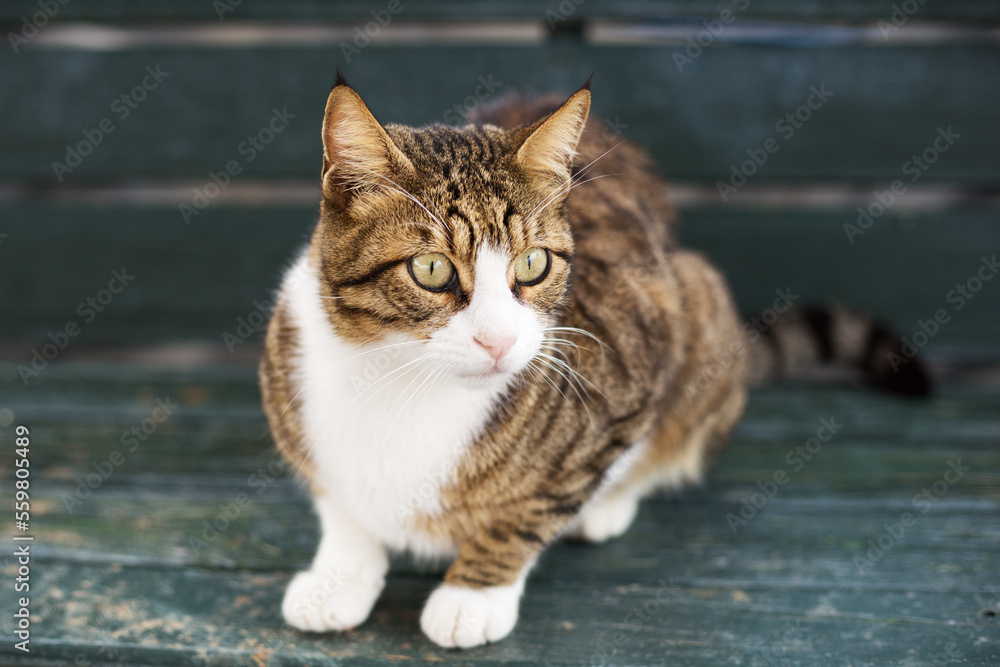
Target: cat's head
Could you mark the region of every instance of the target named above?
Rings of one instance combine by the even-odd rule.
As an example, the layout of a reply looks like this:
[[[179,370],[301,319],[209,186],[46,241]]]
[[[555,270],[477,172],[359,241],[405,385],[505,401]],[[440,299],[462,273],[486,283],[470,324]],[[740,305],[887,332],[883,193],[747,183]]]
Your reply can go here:
[[[402,340],[418,341],[423,363],[466,380],[472,386],[507,380],[524,370],[540,351],[566,295],[574,244],[564,210],[576,149],[589,112],[589,87],[582,88],[553,113],[526,126],[509,129],[488,125],[411,127],[379,124],[354,90],[339,80],[329,97],[323,128],[322,217],[314,242],[320,262],[321,290],[329,319],[340,337],[356,343]]]

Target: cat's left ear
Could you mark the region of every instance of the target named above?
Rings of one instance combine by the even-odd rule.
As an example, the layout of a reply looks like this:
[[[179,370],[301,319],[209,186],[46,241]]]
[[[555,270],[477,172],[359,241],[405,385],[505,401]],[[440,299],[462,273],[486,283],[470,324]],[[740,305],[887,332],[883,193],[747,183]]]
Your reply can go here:
[[[399,177],[413,171],[412,163],[394,143],[355,91],[343,81],[338,72],[338,80],[328,99],[323,127],[324,158],[322,179],[324,195],[335,202],[342,208],[347,208],[359,197],[391,187]]]
[[[520,165],[530,172],[547,179],[562,183],[569,179],[578,144],[584,130],[589,112],[591,98],[589,81],[566,101],[560,108],[531,128],[531,133],[519,148],[516,158]]]

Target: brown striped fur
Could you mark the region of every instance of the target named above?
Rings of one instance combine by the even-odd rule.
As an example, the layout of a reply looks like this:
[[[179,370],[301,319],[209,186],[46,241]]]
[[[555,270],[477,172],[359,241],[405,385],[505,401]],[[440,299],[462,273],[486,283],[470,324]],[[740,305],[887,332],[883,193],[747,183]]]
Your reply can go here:
[[[648,443],[637,462],[605,492],[641,495],[657,488],[699,479],[713,452],[724,443],[744,410],[747,383],[746,343],[725,280],[702,256],[679,248],[672,232],[674,212],[648,155],[626,140],[607,152],[598,123],[586,123],[572,170],[579,184],[532,220],[530,213],[563,182],[544,154],[533,168],[517,160],[519,150],[549,118],[573,113],[585,119],[590,90],[583,89],[564,104],[510,97],[486,109],[466,128],[361,125],[355,130],[371,151],[360,157],[326,145],[321,219],[312,240],[311,257],[319,268],[329,323],[342,339],[362,343],[398,333],[417,339],[427,336],[468,304],[475,254],[485,241],[516,256],[530,246],[548,247],[553,255],[552,273],[541,286],[514,288],[517,297],[561,326],[578,328],[593,335],[565,334],[576,345],[562,357],[574,374],[525,372],[514,383],[483,435],[461,461],[454,483],[441,491],[445,512],[416,516],[413,526],[457,545],[458,555],[445,577],[447,583],[476,588],[511,585],[548,544],[562,535],[599,488],[612,464],[635,443]],[[271,324],[261,374],[265,408],[281,452],[309,478],[312,474],[295,411],[296,388],[288,376],[288,360],[296,355],[296,335],[279,304]],[[405,259],[438,248],[453,260],[460,276],[455,289],[434,293],[418,288],[407,273]],[[342,83],[333,90],[325,123],[327,130],[368,112],[354,91]],[[431,210],[447,224],[443,228],[431,222]],[[321,493],[322,480],[312,479],[314,490]],[[392,183],[368,170],[392,175]],[[395,190],[412,192],[419,204]]]

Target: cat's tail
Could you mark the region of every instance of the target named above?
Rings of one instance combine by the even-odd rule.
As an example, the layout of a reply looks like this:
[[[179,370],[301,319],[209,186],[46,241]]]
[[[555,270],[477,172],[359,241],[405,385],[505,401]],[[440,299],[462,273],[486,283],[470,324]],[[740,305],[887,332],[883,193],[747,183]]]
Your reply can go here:
[[[758,384],[778,379],[804,379],[815,378],[819,369],[834,367],[858,372],[866,384],[891,393],[916,397],[930,395],[931,379],[925,366],[917,357],[917,352],[912,343],[866,314],[838,303],[832,302],[813,306],[788,306],[784,312],[779,313],[772,309],[747,320],[743,330],[748,349],[748,366],[751,383]]]

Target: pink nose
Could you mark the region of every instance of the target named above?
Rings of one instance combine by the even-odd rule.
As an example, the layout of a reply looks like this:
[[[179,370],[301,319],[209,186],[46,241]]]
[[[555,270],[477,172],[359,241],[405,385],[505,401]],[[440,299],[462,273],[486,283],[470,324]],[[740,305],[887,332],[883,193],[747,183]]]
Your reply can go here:
[[[488,352],[495,361],[499,361],[509,350],[515,343],[517,339],[515,334],[502,334],[480,333],[473,339]]]

